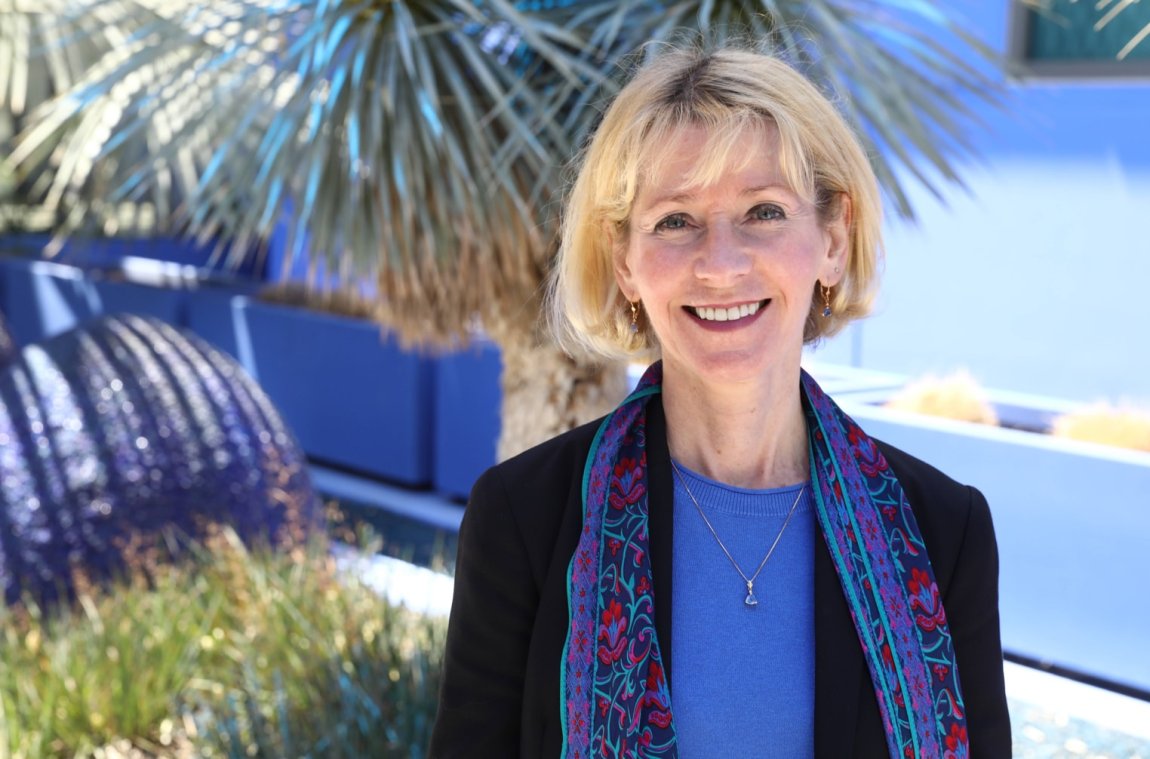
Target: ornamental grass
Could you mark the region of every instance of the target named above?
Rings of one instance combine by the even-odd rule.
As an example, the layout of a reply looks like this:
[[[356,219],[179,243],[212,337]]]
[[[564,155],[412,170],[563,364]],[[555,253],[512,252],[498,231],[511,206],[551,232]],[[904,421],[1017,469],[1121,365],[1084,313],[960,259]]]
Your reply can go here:
[[[928,375],[910,382],[884,405],[889,408],[956,420],[992,425],[998,424],[997,415],[985,391],[967,371],[960,370],[942,377]]]
[[[42,757],[425,757],[439,683],[445,619],[429,618],[392,605],[356,577],[336,567],[324,538],[289,552],[245,547],[234,533],[221,529],[196,548],[190,559],[137,572],[107,586],[83,589],[74,605],[46,610],[27,604],[0,609],[0,759],[38,759]]]
[[[1132,404],[1118,405],[1107,403],[1098,403],[1061,416],[1053,421],[1051,432],[1054,436],[1150,452],[1150,407],[1140,407]]]

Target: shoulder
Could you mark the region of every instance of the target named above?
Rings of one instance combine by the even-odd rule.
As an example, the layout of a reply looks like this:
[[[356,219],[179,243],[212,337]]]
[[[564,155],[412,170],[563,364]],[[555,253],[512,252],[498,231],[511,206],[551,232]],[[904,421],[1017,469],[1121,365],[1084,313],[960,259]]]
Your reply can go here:
[[[938,504],[934,509],[960,510],[970,498],[971,487],[957,481],[930,464],[892,445],[880,440],[875,440],[885,459],[890,466],[911,503],[915,506],[916,495]]]
[[[971,756],[1010,756],[1011,730],[1003,677],[998,598],[998,553],[989,506],[977,488],[959,483],[932,466],[890,445],[878,443],[898,479],[920,528],[940,594],[959,669],[968,726]]]
[[[498,532],[505,538],[517,536],[516,544],[531,557],[531,562],[539,573],[546,573],[556,546],[571,542],[571,535],[577,536],[581,517],[582,479],[587,456],[601,420],[597,420],[566,432],[490,468],[479,477],[472,489],[461,527],[461,543],[491,543],[493,533]]]
[[[477,481],[475,490],[486,491],[494,487],[502,490],[511,501],[537,500],[541,497],[556,497],[569,491],[574,482],[581,483],[585,461],[596,433],[602,422],[600,418],[561,434],[488,469]]]
[[[957,481],[930,464],[883,441],[875,440],[895,475],[912,510],[927,547],[937,577],[944,586],[962,555],[989,558],[988,554],[997,555],[989,506],[983,494],[975,487]]]

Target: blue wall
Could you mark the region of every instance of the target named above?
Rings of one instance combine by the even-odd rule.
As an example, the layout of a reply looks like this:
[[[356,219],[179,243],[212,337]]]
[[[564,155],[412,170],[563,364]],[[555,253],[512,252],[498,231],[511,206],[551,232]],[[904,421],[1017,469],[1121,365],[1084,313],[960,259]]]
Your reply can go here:
[[[1150,80],[1129,80],[1013,81],[1007,87],[1006,109],[983,113],[991,130],[973,136],[982,160],[963,169],[968,191],[951,187],[940,203],[920,189],[913,193],[920,219],[917,227],[891,218],[886,223],[887,267],[875,315],[815,351],[818,359],[901,373],[945,372],[964,365],[988,386],[1082,400],[1127,398],[1150,404],[1150,318],[1144,305],[1143,285],[1150,277]],[[954,8],[969,19],[968,28],[1005,55],[1010,4],[1001,0],[958,0]]]

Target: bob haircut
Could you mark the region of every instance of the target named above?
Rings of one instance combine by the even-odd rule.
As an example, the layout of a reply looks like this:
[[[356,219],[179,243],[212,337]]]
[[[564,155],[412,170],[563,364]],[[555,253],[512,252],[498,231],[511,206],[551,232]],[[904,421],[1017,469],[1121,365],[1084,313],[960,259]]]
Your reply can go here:
[[[651,357],[659,354],[657,339],[643,319],[637,333],[631,331],[631,310],[615,279],[612,257],[615,245],[626,244],[633,203],[644,176],[658,167],[661,151],[682,127],[703,126],[710,137],[692,179],[704,185],[716,181],[740,159],[730,149],[747,129],[760,130],[769,122],[778,129],[781,170],[793,191],[815,204],[820,220],[828,223],[844,211],[843,197],[849,198],[848,248],[842,280],[832,289],[830,317],[822,317],[822,299],[817,282],[803,337],[806,344],[834,334],[851,321],[866,315],[873,300],[881,251],[881,213],[877,180],[857,137],[833,105],[810,81],[774,56],[730,47],[710,52],[692,48],[671,48],[647,61],[617,95],[576,165],[577,173],[566,200],[560,246],[550,282],[548,312],[551,329],[561,347],[569,353],[607,359]]]

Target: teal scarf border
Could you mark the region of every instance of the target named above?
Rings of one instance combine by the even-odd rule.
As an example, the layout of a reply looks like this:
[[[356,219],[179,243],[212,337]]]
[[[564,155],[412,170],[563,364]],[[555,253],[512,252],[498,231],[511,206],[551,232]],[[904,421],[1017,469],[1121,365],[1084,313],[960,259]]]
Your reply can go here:
[[[949,630],[929,559],[912,511],[897,480],[875,443],[803,372],[803,408],[807,419],[812,482],[819,524],[850,610],[878,699],[891,756],[962,759],[968,756],[965,714]],[[561,669],[563,757],[677,757],[670,695],[656,633],[649,542],[645,412],[647,400],[661,391],[661,363],[647,370],[637,389],[598,428],[585,465],[582,485],[583,528],[568,570],[567,592],[570,620]]]

